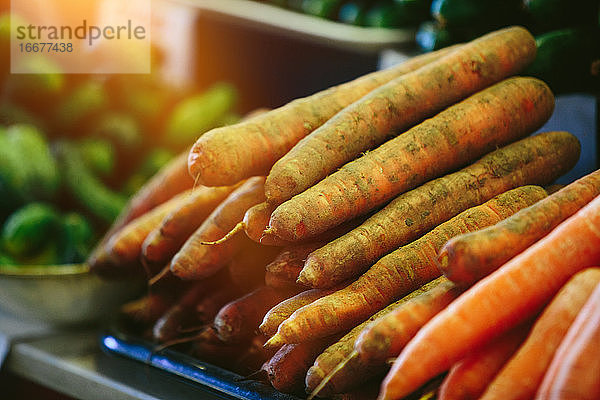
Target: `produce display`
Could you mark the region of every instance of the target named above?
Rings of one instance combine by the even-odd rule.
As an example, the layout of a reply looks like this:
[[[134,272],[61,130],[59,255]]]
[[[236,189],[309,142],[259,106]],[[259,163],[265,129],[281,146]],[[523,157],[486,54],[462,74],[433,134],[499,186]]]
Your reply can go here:
[[[424,53],[469,40],[496,29],[511,25],[524,25],[535,35],[539,54],[534,62],[523,73],[543,79],[552,89],[555,94],[578,92],[595,93],[600,89],[600,75],[598,67],[600,60],[600,43],[597,39],[600,35],[600,2],[596,0],[584,0],[573,2],[566,0],[432,0],[429,18],[419,26],[416,36],[417,45]]]
[[[66,264],[83,262],[102,235],[121,212],[129,197],[143,186],[148,179],[205,131],[238,120],[234,110],[237,94],[235,88],[225,83],[217,83],[204,90],[168,86],[158,75],[74,75],[61,73],[60,68],[41,53],[25,59],[28,74],[11,74],[2,70],[0,88],[2,95],[0,109],[0,265],[45,264]],[[0,51],[7,60],[9,49],[9,13],[0,16]],[[156,61],[153,67],[157,71],[160,65]],[[159,197],[157,204],[165,200]]]
[[[547,83],[523,73],[536,62],[540,43],[522,26],[495,30],[463,44],[418,56],[392,69],[376,72],[273,109],[260,111],[231,126],[215,128],[190,143],[130,198],[115,222],[87,260],[94,273],[114,279],[138,274],[150,282],[145,296],[123,306],[119,318],[123,328],[156,345],[155,351],[170,347],[253,379],[262,379],[281,391],[303,397],[358,399],[443,398],[545,398],[572,385],[580,399],[600,397],[600,385],[591,372],[598,360],[598,296],[600,285],[600,170],[562,187],[551,184],[575,165],[581,152],[578,139],[568,131],[535,132],[552,116],[555,95]]]

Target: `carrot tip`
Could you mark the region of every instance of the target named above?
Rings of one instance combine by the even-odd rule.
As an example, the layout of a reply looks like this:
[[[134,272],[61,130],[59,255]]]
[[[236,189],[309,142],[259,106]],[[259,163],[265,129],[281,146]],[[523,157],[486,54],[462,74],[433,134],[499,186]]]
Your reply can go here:
[[[285,343],[283,339],[280,335],[276,333],[276,334],[272,336],[269,340],[266,341],[263,347],[266,349],[272,349],[280,347]]]

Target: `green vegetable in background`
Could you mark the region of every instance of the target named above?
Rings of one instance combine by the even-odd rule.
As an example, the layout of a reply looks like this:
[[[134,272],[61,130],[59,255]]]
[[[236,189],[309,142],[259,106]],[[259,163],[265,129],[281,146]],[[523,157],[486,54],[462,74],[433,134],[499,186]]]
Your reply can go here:
[[[90,222],[81,214],[74,212],[69,212],[62,218],[62,233],[60,254],[61,262],[66,264],[83,262],[86,258],[91,250],[94,243],[94,233]]]
[[[92,138],[87,138],[77,143],[78,149],[85,164],[91,171],[102,176],[108,176],[114,171],[116,160],[116,152],[113,144],[107,140]]]
[[[563,28],[586,25],[591,26],[598,24],[599,0],[523,0],[524,7],[532,29],[536,32],[543,32]]]
[[[232,85],[225,83],[217,83],[202,93],[191,97],[186,98],[176,104],[166,123],[165,141],[169,144],[179,148],[190,145],[204,132],[217,126],[223,116],[233,108],[237,98],[237,93],[235,89]]]
[[[15,124],[4,130],[0,130],[0,174],[1,188],[0,195],[7,197],[1,201],[4,215],[12,207],[34,200],[50,200],[55,197],[60,185],[60,174],[45,137],[38,129],[31,125],[25,124]]]
[[[425,52],[434,51],[456,43],[459,41],[457,37],[453,36],[451,32],[434,21],[426,21],[419,26],[415,38],[417,44],[420,49]]]
[[[306,14],[328,19],[335,19],[340,8],[344,0],[303,0],[301,6],[302,12]]]
[[[62,172],[65,185],[69,191],[82,207],[107,224],[112,223],[126,203],[126,197],[113,191],[102,183],[85,165],[81,156],[74,145],[65,141],[60,141],[56,146],[57,154]]]
[[[536,37],[536,43],[538,48],[536,58],[532,64],[522,73],[537,77],[548,83],[555,94],[583,91],[585,92],[594,93],[600,90],[600,27],[580,27],[578,28],[570,28],[547,32]]]
[[[157,148],[152,150],[146,155],[137,169],[127,180],[123,188],[123,193],[129,197],[138,191],[150,177],[154,175],[175,156],[169,149]]]
[[[522,10],[522,0],[433,0],[431,7],[431,14],[434,18],[442,27],[457,26],[463,27],[476,25],[480,27],[482,32],[491,31],[506,24],[514,24],[521,20]]]
[[[76,87],[62,99],[55,112],[56,123],[58,128],[70,132],[82,133],[85,128],[85,122],[105,109],[109,103],[108,94],[102,82],[94,80],[86,80]]]
[[[2,245],[7,254],[15,258],[31,256],[37,253],[50,241],[56,238],[58,232],[61,226],[61,219],[59,214],[54,207],[48,204],[37,202],[32,202],[19,209],[10,215],[4,223],[2,229]]]
[[[136,119],[130,115],[122,112],[111,111],[103,114],[95,121],[94,126],[91,131],[91,136],[108,140],[126,152],[137,151],[141,145],[144,139],[139,125]]]

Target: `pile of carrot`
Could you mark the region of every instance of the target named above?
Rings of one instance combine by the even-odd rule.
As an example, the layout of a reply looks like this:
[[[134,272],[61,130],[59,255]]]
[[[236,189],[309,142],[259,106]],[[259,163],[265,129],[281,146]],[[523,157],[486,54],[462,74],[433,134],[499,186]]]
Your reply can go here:
[[[575,136],[564,131],[535,133],[553,114],[554,96],[544,81],[517,76],[536,56],[535,39],[522,27],[509,27],[483,36],[474,41],[413,59],[390,70],[380,71],[204,134],[189,151],[164,169],[130,201],[129,207],[100,242],[88,262],[95,273],[115,278],[137,275],[149,281],[146,295],[122,307],[121,315],[127,326],[156,345],[156,351],[169,346],[273,385],[276,389],[301,396],[392,399],[435,394],[441,399],[560,398],[562,392],[576,388],[577,399],[600,399],[600,382],[589,370],[600,367],[600,170],[562,187],[550,186],[577,163],[581,147]]]

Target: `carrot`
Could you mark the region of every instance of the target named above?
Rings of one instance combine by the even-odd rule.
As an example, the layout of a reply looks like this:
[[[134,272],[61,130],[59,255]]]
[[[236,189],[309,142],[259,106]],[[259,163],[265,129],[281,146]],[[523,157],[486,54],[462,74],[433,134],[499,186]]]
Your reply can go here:
[[[139,265],[142,248],[142,244],[146,237],[163,218],[174,209],[178,207],[184,202],[190,194],[190,189],[182,192],[144,214],[132,220],[111,236],[106,245],[107,253],[114,263],[115,268],[121,268],[124,270],[129,266],[135,266]]]
[[[266,266],[267,276],[269,276],[278,282],[286,282],[291,284],[295,283],[308,255],[315,250],[323,246],[326,243],[320,242],[312,242],[308,243],[297,244],[284,247],[274,260]]]
[[[453,238],[440,250],[439,261],[441,270],[452,281],[461,285],[470,285],[485,276],[544,236],[560,223],[580,209],[600,193],[600,169],[572,183],[532,206],[493,226]]]
[[[457,50],[410,73],[397,78],[373,91],[340,112],[297,144],[273,166],[265,184],[265,190],[268,202],[272,204],[280,204],[314,185],[341,166],[357,157],[363,152],[379,145],[390,138],[462,99],[520,71],[535,58],[536,48],[533,36],[522,27],[511,27],[487,34],[462,46]],[[424,172],[429,166],[429,162],[423,162],[422,171],[406,166],[405,173],[395,178],[403,181]],[[406,155],[419,152],[420,142],[411,140],[402,144],[403,149],[410,143],[415,143],[406,149]],[[397,162],[398,166],[413,164],[402,155]],[[392,172],[384,178],[379,179],[388,180],[398,173]],[[340,190],[345,191],[350,188],[342,186]],[[432,145],[438,140],[431,137]],[[463,129],[459,129],[460,134],[464,134]]]
[[[426,322],[444,308],[460,294],[461,290],[444,277],[439,277],[428,284],[428,289],[418,296],[406,302],[393,311],[373,322],[362,331],[355,344],[355,349],[368,364],[383,364],[387,360],[397,356],[406,344]]]
[[[547,184],[566,172],[574,166],[579,156],[580,149],[578,140],[571,134],[564,132],[548,132],[527,138],[494,151],[462,170],[428,182],[417,188],[401,195],[357,228],[310,254],[298,279],[306,286],[327,287],[360,274],[385,254],[407,243],[468,208],[478,205],[509,189],[526,184]]]
[[[251,339],[249,344],[245,346],[245,350],[237,357],[233,370],[248,377],[252,376],[260,371],[265,362],[266,362],[274,355],[276,351],[272,349],[266,349],[264,346],[265,339],[263,335],[257,334]]]
[[[308,370],[313,364],[317,356],[320,354],[337,339],[331,338],[325,338],[319,340],[287,345],[282,346],[268,361],[263,364],[261,370],[265,371],[272,386],[279,391],[286,393],[299,393],[304,387],[304,379]]]
[[[167,311],[174,301],[173,296],[166,293],[155,293],[153,292],[124,304],[119,308],[119,315],[126,319],[129,322],[144,325],[153,324]]]
[[[600,398],[600,381],[597,376],[600,369],[600,285],[596,285],[595,289],[573,322],[556,351],[537,392],[536,399],[547,399],[551,400],[566,399],[591,400]]]
[[[440,387],[438,398],[441,400],[473,400],[478,399],[485,390],[487,386],[506,362],[514,353],[521,344],[528,331],[524,329],[513,329],[512,331],[504,335],[481,348],[469,354],[465,358],[453,365]]]
[[[176,195],[191,188],[194,183],[187,169],[187,160],[189,151],[187,150],[172,160],[150,179],[144,185],[136,194],[132,197],[92,252],[88,258],[88,263],[93,270],[97,270],[101,272],[107,268],[111,268],[110,261],[107,256],[105,246],[110,237],[133,219],[137,218]]]
[[[241,251],[234,256],[232,260],[227,267],[233,284],[240,288],[245,292],[249,292],[265,284],[265,266],[274,259],[280,250],[279,248],[270,246],[263,246],[249,240]]]
[[[160,343],[166,342],[175,338],[179,335],[182,328],[193,319],[195,306],[196,304],[206,293],[207,288],[203,281],[191,286],[174,305],[167,310],[156,322],[153,327],[153,336],[154,340]]]
[[[155,270],[157,266],[163,267],[181,247],[189,237],[201,224],[207,217],[235,188],[233,185],[224,187],[201,187],[194,189],[183,203],[168,214],[148,235],[142,244],[142,259],[145,264]]]
[[[515,77],[508,79],[479,92],[385,143],[376,149],[345,165],[337,171],[305,191],[277,207],[271,215],[270,228],[275,234],[285,240],[296,241],[317,235],[344,221],[351,219],[385,203],[398,195],[446,172],[460,167],[500,146],[504,145],[531,133],[541,126],[551,115],[554,104],[553,96],[546,84],[534,78]]]
[[[267,174],[272,165],[295,145],[299,140],[324,123],[339,111],[372,90],[403,74],[410,72],[453,50],[446,49],[439,52],[415,57],[400,65],[387,70],[374,72],[344,84],[325,90],[304,98],[297,99],[281,107],[232,126],[214,129],[202,135],[193,146],[189,155],[188,164],[191,175],[201,183],[210,186],[229,185],[251,176]]]
[[[241,220],[244,214],[249,207],[264,201],[264,177],[254,177],[249,179],[230,194],[206,219],[187,240],[171,261],[170,269],[173,274],[183,279],[197,279],[212,275],[227,264],[244,243],[244,236],[239,236],[218,245],[205,245],[201,243],[221,238],[234,227],[237,222]]]
[[[385,371],[386,366],[367,364],[354,350],[356,339],[360,333],[368,324],[394,310],[410,299],[422,293],[424,289],[420,288],[401,299],[389,305],[353,327],[344,336],[321,353],[307,372],[306,379],[306,391],[312,395],[328,396],[334,393],[345,393],[368,379]]]
[[[518,326],[495,340],[471,352],[461,360],[452,366],[440,387],[438,400],[474,400],[479,398],[494,377],[507,361],[515,352],[522,343],[529,331],[531,323],[527,323]]]
[[[528,337],[516,353],[502,369],[490,384],[480,399],[486,400],[497,399],[530,399],[534,396],[540,384],[556,350],[579,312],[600,280],[600,268],[589,268],[574,275],[557,294],[535,323]]]
[[[213,323],[220,339],[225,342],[238,342],[252,337],[257,330],[260,323],[265,313],[275,305],[287,298],[295,294],[293,292],[277,290],[267,286],[261,286],[250,293],[230,302],[222,307],[215,318]]]
[[[433,376],[446,370],[465,355],[469,348],[480,346],[536,313],[573,274],[600,261],[600,208],[600,197],[596,197],[593,201],[558,226],[550,233],[487,277],[481,280],[425,325],[400,354],[382,385],[381,399],[401,398],[411,392]]]
[[[403,295],[438,277],[440,273],[434,261],[438,251],[451,236],[493,224],[519,210],[530,205],[544,196],[545,192],[541,187],[525,186],[504,193],[481,205],[467,210],[437,227],[419,239],[393,252],[379,260],[364,274],[348,286],[299,309],[279,326],[277,334],[268,340],[268,344],[296,343],[330,335],[349,328]]]
[[[196,338],[193,342],[189,353],[194,357],[198,359],[227,369],[232,370],[236,367],[236,362],[240,354],[243,353],[250,341],[246,341],[241,343],[223,343],[219,338],[213,326],[207,326]]]
[[[299,293],[296,295],[285,300],[271,308],[265,315],[259,328],[262,333],[269,337],[273,336],[277,331],[278,326],[294,312],[301,307],[311,303],[320,298],[333,292],[336,289],[310,289]]]

